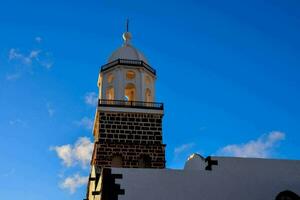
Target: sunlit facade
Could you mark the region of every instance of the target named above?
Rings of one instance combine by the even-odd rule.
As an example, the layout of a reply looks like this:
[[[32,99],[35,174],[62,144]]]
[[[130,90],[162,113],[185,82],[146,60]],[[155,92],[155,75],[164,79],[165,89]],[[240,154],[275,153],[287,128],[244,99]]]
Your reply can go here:
[[[101,67],[98,81],[99,93],[99,101],[96,113],[93,132],[95,141],[91,165],[91,170],[87,190],[86,200],[192,200],[196,199],[205,200],[221,200],[230,199],[237,200],[263,200],[267,199],[276,200],[300,200],[300,161],[247,158],[218,157],[212,156],[204,157],[194,153],[187,159],[184,169],[179,170],[171,169],[166,169],[165,150],[166,145],[163,143],[162,124],[164,113],[164,104],[155,102],[155,91],[156,71],[150,65],[145,56],[130,43],[131,35],[128,31],[123,36],[125,43],[110,56],[107,63]],[[179,116],[185,118],[191,116]]]

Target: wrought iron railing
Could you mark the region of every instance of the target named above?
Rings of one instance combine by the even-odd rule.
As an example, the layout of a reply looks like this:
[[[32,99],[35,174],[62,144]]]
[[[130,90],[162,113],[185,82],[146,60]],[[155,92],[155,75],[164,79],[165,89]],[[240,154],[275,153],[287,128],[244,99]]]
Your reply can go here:
[[[137,108],[141,108],[145,109],[149,108],[150,109],[154,109],[163,110],[164,106],[163,103],[152,102],[134,101],[116,100],[99,99],[98,104],[98,106],[107,107],[122,107]]]
[[[101,72],[102,72],[111,68],[117,65],[126,65],[139,67],[143,67],[147,70],[155,75],[156,75],[156,70],[154,69],[149,65],[143,61],[141,60],[134,60],[122,59],[118,59],[102,66],[101,68]]]

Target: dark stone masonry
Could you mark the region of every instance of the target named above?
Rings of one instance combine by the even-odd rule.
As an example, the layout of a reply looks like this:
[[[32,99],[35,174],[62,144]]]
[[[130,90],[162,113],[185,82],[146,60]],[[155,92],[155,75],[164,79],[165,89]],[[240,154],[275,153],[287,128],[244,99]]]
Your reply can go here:
[[[98,137],[96,139],[92,163],[102,167],[113,167],[136,168],[165,168],[165,146],[162,142],[162,114],[142,113],[109,112],[105,111],[99,111],[99,130]]]

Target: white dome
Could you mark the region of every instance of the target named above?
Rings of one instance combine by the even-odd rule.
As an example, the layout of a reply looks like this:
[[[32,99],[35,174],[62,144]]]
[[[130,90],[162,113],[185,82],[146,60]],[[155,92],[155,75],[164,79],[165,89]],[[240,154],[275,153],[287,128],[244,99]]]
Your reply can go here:
[[[113,52],[111,56],[109,57],[108,62],[110,62],[114,61],[118,59],[138,60],[143,61],[148,64],[148,62],[144,55],[138,50],[136,48],[129,44],[124,44],[123,46],[119,48],[114,52]]]
[[[204,170],[206,166],[205,160],[206,159],[201,156],[201,155],[195,153],[190,156],[189,157],[185,164],[184,169],[185,170]]]
[[[109,56],[108,62],[111,62],[116,60],[119,59],[136,60],[143,61],[148,64],[148,62],[144,55],[137,49],[130,44],[130,41],[132,37],[131,33],[127,31],[123,34],[123,38],[124,42],[123,46],[114,51],[110,57]]]

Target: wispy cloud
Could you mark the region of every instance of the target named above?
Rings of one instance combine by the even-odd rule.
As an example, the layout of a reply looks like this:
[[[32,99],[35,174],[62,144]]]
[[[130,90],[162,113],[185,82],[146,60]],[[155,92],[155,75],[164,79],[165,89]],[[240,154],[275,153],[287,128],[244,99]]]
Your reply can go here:
[[[52,58],[53,56],[51,52],[45,52],[40,56],[38,64],[43,67],[49,70],[50,69],[53,67],[53,60]]]
[[[94,146],[94,145],[90,140],[89,138],[85,137],[81,137],[76,141],[74,145],[70,144],[59,146],[50,147],[50,149],[55,151],[56,152],[58,157],[62,160],[63,165],[70,167],[79,164],[82,168],[86,168],[90,162]]]
[[[32,60],[32,59],[36,59],[38,62],[39,58],[39,54],[41,53],[41,50],[33,50],[31,51],[30,52],[30,53],[28,57],[29,58]]]
[[[52,62],[46,61],[42,61],[40,62],[41,66],[46,67],[44,68],[48,69],[52,68],[53,64]]]
[[[47,103],[46,106],[48,114],[50,117],[53,117],[55,113],[55,111],[53,107],[50,103]]]
[[[7,74],[6,76],[6,80],[11,81],[19,79],[21,75],[19,72],[15,72],[17,73]]]
[[[35,36],[35,40],[37,43],[41,43],[42,42],[42,38],[38,36],[36,38]]]
[[[53,65],[52,57],[50,53],[42,49],[28,49],[24,51],[19,50],[21,49],[15,48],[11,48],[8,53],[8,61],[15,66],[15,71],[11,73],[10,74],[9,72],[5,79],[9,81],[16,80],[21,77],[24,73],[32,73],[34,65],[35,66],[39,66],[43,67],[47,69],[50,69]],[[42,39],[41,37],[36,37],[35,40],[37,43],[41,43]]]
[[[179,154],[191,149],[195,144],[193,143],[189,143],[185,144],[182,144],[182,145],[175,148],[174,151],[175,154]]]
[[[272,156],[272,152],[279,142],[285,139],[285,133],[277,131],[273,131],[266,135],[263,135],[257,139],[256,140],[252,140],[246,143],[242,144],[236,144],[228,145],[219,150],[218,154],[221,155],[239,157],[250,157],[265,158],[270,157]]]
[[[177,158],[183,153],[185,153],[191,150],[195,145],[195,143],[186,143],[188,144],[183,144],[179,146],[174,149],[174,154],[175,158]]]
[[[86,92],[84,99],[85,99],[85,103],[88,105],[93,106],[97,105],[98,99],[98,95],[94,92],[88,92],[87,94]]]
[[[65,145],[52,147],[49,149],[54,150],[55,150],[57,154],[57,155],[62,161],[65,166],[69,167],[73,165],[73,152],[72,152],[73,150],[71,145],[69,144]]]
[[[8,57],[10,61],[19,61],[23,64],[27,65],[31,65],[32,64],[32,60],[31,53],[28,54],[30,55],[25,55],[19,52],[20,51],[14,48],[10,49],[9,52]]]
[[[73,194],[75,193],[77,189],[87,184],[88,180],[88,176],[82,176],[78,174],[75,174],[75,175],[67,177],[67,178],[63,180],[64,181],[60,184],[60,188],[69,190],[70,193]]]
[[[75,124],[88,130],[91,130],[93,128],[93,124],[94,124],[93,120],[87,117],[83,117],[81,120],[77,121],[75,121]]]
[[[13,48],[9,50],[9,52],[8,57],[10,61],[19,61],[23,64],[27,65],[31,65],[34,60],[38,61],[39,53],[40,55],[41,50],[31,50],[28,54],[28,55],[22,53],[17,49]]]
[[[73,153],[75,158],[80,162],[82,167],[86,167],[90,162],[92,156],[94,145],[90,140],[89,138],[85,137],[81,138],[76,142],[76,143],[73,149]]]
[[[9,171],[2,174],[3,177],[9,177],[15,174],[15,169],[13,168],[9,170]]]
[[[16,119],[14,120],[10,120],[9,123],[11,126],[15,126],[18,125],[22,126],[26,126],[27,123],[24,121],[20,119]]]

